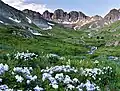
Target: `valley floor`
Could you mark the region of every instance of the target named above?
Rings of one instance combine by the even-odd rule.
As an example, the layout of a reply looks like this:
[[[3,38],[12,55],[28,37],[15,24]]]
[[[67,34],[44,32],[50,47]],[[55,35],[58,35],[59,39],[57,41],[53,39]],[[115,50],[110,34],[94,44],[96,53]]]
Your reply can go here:
[[[24,91],[28,91],[32,90],[37,91],[89,91],[120,91],[120,38],[119,34],[120,30],[118,26],[119,26],[119,21],[110,26],[98,30],[96,29],[92,30],[92,29],[77,30],[75,31],[71,29],[64,28],[56,26],[51,30],[45,31],[38,31],[43,35],[39,36],[34,36],[30,38],[26,38],[18,36],[17,34],[13,34],[13,29],[19,33],[19,29],[13,28],[9,26],[4,27],[0,26],[0,89],[6,91],[17,91],[15,90]]]

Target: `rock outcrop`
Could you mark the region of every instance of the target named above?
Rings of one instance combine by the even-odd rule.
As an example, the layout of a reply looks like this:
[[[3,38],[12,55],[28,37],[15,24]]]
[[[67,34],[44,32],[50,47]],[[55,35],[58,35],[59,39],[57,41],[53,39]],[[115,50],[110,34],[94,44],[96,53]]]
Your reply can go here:
[[[77,29],[84,28],[84,27],[89,28],[98,28],[102,27],[106,25],[108,25],[118,20],[120,20],[120,10],[114,9],[111,10],[104,18],[98,15],[92,16],[93,17],[88,16],[83,13],[79,11],[80,12],[76,11],[66,12],[61,9],[58,9],[53,12],[55,13],[52,13],[47,10],[41,14],[33,11],[29,11],[29,12],[25,10],[23,11],[28,15],[30,15],[30,18],[31,16],[33,21],[37,21],[41,19],[38,19],[42,17],[45,19],[49,21],[51,21],[64,25],[66,27]]]
[[[42,28],[46,28],[50,26],[49,25],[47,22],[39,12],[34,11],[26,9],[22,11],[27,15],[25,16],[27,16],[31,19],[33,23]]]
[[[110,24],[118,20],[120,20],[120,10],[114,9],[112,9],[104,18],[105,22],[108,24]]]
[[[41,28],[49,28],[50,25],[49,25],[47,20],[43,18],[43,16],[38,12],[37,12],[30,10],[27,9],[23,11],[23,12],[12,7],[7,4],[6,4],[2,1],[0,0],[0,25],[1,23],[3,24],[17,26],[24,28],[33,28],[33,26],[37,26]]]
[[[7,4],[6,4],[2,1],[0,0],[0,21],[1,21],[5,24],[9,24],[13,25],[11,24],[15,25],[16,24],[20,26],[28,26],[29,24],[29,23],[23,12],[20,11],[12,7]]]
[[[0,1],[0,26],[8,26],[12,27],[10,29],[11,32],[10,33],[15,35],[25,37],[27,38],[35,36],[40,36],[43,34],[39,33],[38,29],[40,28],[44,30],[52,29],[52,25],[54,25],[48,21],[47,20],[43,18],[41,14],[37,12],[29,10],[24,10],[23,12],[14,8],[15,7],[12,7],[7,4],[6,4],[1,0]]]
[[[64,16],[64,11],[61,9],[57,9],[56,11],[55,9],[53,16],[53,20],[57,20],[62,22],[63,20],[64,22],[65,14]]]
[[[110,10],[110,11],[103,19],[102,17],[98,15],[90,17],[79,11],[80,12],[76,11],[66,12],[64,10],[60,9],[55,10],[54,13],[52,13],[47,10],[41,14],[38,12],[30,10],[27,9],[23,10],[23,12],[16,9],[6,4],[2,1],[0,0],[0,24],[9,24],[18,25],[24,27],[29,27],[33,24],[36,25],[41,28],[48,29],[50,28],[51,29],[52,23],[57,23],[62,24],[63,26],[72,28],[76,29],[85,28],[83,27],[88,28],[98,28],[102,27],[106,25],[108,25],[115,22],[116,21],[120,20],[120,9],[114,9]],[[53,22],[51,23],[49,22]]]
[[[42,17],[48,20],[50,20],[61,23],[70,22],[75,22],[79,19],[85,19],[88,17],[86,15],[81,12],[74,11],[68,12],[70,13],[65,12],[61,9],[58,9],[53,12],[55,13],[50,13],[50,12],[46,10],[45,13],[44,11],[42,16],[44,16]]]
[[[73,27],[77,28],[81,28],[80,27],[85,25],[86,24],[99,20],[102,20],[102,17],[97,15],[93,17],[86,16],[84,13],[75,11],[72,11],[68,13],[63,11],[62,9],[58,9],[53,12],[55,13],[50,13],[49,11],[45,11],[42,16],[44,16],[42,17],[48,20],[53,21],[54,21],[54,22],[62,24],[66,27],[75,28]]]
[[[54,13],[50,13],[47,9],[44,13],[43,11],[43,15],[42,15],[44,19],[48,20],[52,20],[53,14]]]

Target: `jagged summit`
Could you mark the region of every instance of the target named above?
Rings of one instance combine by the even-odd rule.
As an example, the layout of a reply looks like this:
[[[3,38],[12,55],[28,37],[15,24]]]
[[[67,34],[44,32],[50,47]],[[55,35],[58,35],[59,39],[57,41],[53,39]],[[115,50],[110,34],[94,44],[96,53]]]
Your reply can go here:
[[[12,7],[0,0],[0,24],[9,24],[18,25],[24,27],[26,26],[29,27],[32,25],[30,24],[34,24],[39,27],[43,29],[43,28],[46,29],[51,29],[53,24],[51,26],[50,22],[54,22],[60,24],[61,24],[66,27],[77,29],[83,28],[82,27],[87,25],[88,27],[86,28],[98,28],[102,27],[106,25],[108,25],[118,20],[120,20],[120,10],[116,9],[109,10],[111,11],[106,15],[105,16],[104,18],[98,15],[92,16],[88,16],[82,12],[80,11],[73,11],[67,12],[61,9],[58,9],[53,12],[55,13],[52,13],[47,10],[41,14],[38,12],[26,9],[22,11],[16,9]],[[95,27],[92,27],[93,26]]]
[[[110,24],[118,20],[120,20],[120,11],[116,9],[114,9],[110,10],[110,11],[104,18],[105,21],[109,24]]]
[[[110,10],[110,12],[104,17],[98,15],[92,16],[88,16],[84,14],[85,13],[79,11],[75,11],[65,12],[65,11],[61,9],[58,9],[53,12],[55,13],[52,13],[47,10],[44,12],[42,13],[44,14],[40,14],[41,16],[42,17],[47,20],[62,24],[66,27],[66,26],[72,28],[77,29],[82,28],[82,27],[87,25],[87,26],[89,25],[88,29],[89,28],[98,28],[102,27],[106,25],[108,25],[120,19],[120,12],[119,12],[120,10],[114,9]],[[25,10],[22,12],[29,11],[29,12],[32,10]],[[30,15],[32,14],[28,13],[26,14],[30,14]],[[95,27],[92,27],[93,26]]]

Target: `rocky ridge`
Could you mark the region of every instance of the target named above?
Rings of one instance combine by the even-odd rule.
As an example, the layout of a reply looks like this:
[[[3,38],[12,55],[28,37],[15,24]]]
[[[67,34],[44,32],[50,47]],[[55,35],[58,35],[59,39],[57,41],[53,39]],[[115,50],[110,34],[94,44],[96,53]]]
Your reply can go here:
[[[76,11],[73,11],[69,12],[69,13],[62,10],[62,9],[58,9],[53,12],[55,13],[52,13],[47,10],[44,12],[42,13],[44,14],[40,14],[40,16],[47,20],[52,21],[57,23],[62,24],[66,27],[74,28],[75,29],[79,29],[87,26],[87,28],[98,28],[102,27],[106,25],[108,25],[120,19],[120,10],[114,9],[113,9],[106,15],[104,16],[106,17],[102,17],[98,15],[96,15],[91,17],[86,15],[83,13],[79,11],[80,12]],[[31,10],[27,10],[27,9],[22,12],[28,12]],[[26,13],[29,15],[31,15],[31,13]],[[37,15],[37,12],[36,13]]]
[[[115,9],[114,9],[110,10],[110,11],[104,18],[105,22],[108,24],[110,24],[116,21],[120,20],[120,8],[119,10]]]
[[[52,26],[57,23],[64,26],[65,27],[73,28],[74,29],[87,28],[91,29],[92,28],[98,28],[102,27],[106,25],[108,25],[115,22],[116,21],[120,20],[120,9],[114,9],[110,10],[110,12],[104,17],[102,17],[98,15],[92,16],[88,16],[81,12],[75,11],[65,12],[64,10],[60,9],[55,10],[54,13],[52,13],[47,10],[41,14],[38,12],[26,9],[22,11],[16,9],[12,7],[0,0],[0,24],[10,25],[14,25],[21,26],[24,28],[26,27],[30,27],[34,25],[44,30],[52,29]]]
[[[23,12],[14,8],[9,5],[4,3],[4,2],[0,0],[0,26],[5,26],[6,28],[10,27],[9,30],[12,34],[28,38],[30,37],[37,36],[42,36],[42,34],[38,30],[42,29],[43,30],[48,30],[53,28],[51,27],[55,24],[49,22],[48,20],[44,19],[40,13],[33,11],[29,10],[28,12]]]
[[[29,10],[28,13],[26,10],[26,12],[23,12],[12,7],[7,4],[6,4],[2,1],[0,0],[0,24],[6,25],[10,25],[17,26],[27,29],[25,28],[32,28],[34,26],[38,27],[42,29],[43,28],[48,28],[51,26],[49,25],[47,20],[43,18],[41,14],[37,12]],[[27,13],[27,14],[25,14],[26,13]],[[28,15],[27,15],[28,14],[30,14]]]

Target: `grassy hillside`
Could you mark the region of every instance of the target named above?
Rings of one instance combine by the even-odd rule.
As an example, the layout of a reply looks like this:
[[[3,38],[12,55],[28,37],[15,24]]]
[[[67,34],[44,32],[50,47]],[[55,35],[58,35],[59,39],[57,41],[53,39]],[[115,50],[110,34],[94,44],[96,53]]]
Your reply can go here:
[[[100,87],[101,91],[119,91],[120,89],[120,37],[120,33],[119,35],[120,29],[120,23],[119,21],[109,26],[107,26],[101,29],[77,30],[77,31],[70,29],[64,28],[57,26],[53,26],[55,27],[51,30],[43,31],[44,30],[39,30],[39,32],[43,35],[41,36],[36,36],[29,38],[24,38],[17,35],[12,34],[13,30],[20,31],[22,30],[20,29],[12,28],[12,29],[8,26],[2,27],[1,25],[0,30],[0,62],[9,66],[9,71],[5,73],[1,77],[4,81],[0,84],[6,84],[10,88],[16,89],[20,89],[25,91],[30,89],[33,90],[33,88],[37,85],[41,86],[43,88],[47,91],[63,91],[66,89],[73,91],[78,91],[77,87],[76,85],[72,83],[72,85],[76,88],[68,89],[68,85],[61,82],[59,84],[59,88],[52,86],[54,85],[49,85],[49,79],[45,81],[42,80],[42,74],[45,72],[41,72],[42,69],[46,69],[46,67],[51,67],[64,65],[68,65],[71,67],[75,67],[78,71],[77,73],[71,72],[55,72],[51,75],[54,76],[57,74],[62,73],[65,75],[68,75],[72,78],[70,79],[77,78],[80,82],[85,84],[88,79],[91,83],[95,83],[96,85]],[[32,67],[33,69],[32,75],[33,74],[37,76],[37,80],[33,81],[28,85],[26,85],[26,78],[22,83],[16,82],[15,75],[11,75],[14,67]],[[39,56],[37,58],[29,59],[26,61],[24,61],[24,58],[18,57],[16,60],[15,55],[18,52],[23,52],[28,53],[27,50],[32,53],[34,53]],[[83,74],[81,72],[81,68],[83,68],[83,71],[96,68],[106,73],[103,74],[97,74],[95,79],[91,76]],[[87,87],[83,86],[85,87],[81,87],[82,91],[86,91]],[[97,87],[94,89],[98,91]],[[88,73],[92,73],[89,70]],[[81,83],[76,83],[77,85]],[[22,76],[24,75],[18,74]],[[96,62],[97,59],[97,64]],[[100,79],[102,80],[97,80]]]

